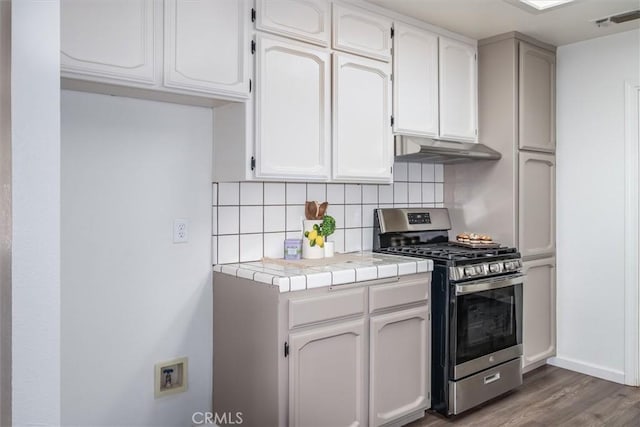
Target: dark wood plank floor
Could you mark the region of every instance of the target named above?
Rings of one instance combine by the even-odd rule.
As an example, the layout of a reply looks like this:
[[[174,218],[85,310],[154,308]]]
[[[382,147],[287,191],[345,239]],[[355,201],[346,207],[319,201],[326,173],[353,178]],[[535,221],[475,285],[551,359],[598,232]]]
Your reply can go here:
[[[640,388],[626,386],[555,367],[546,365],[525,375],[523,385],[517,389],[463,414],[448,419],[430,411],[424,418],[409,424],[410,427],[463,426],[479,426],[486,427],[509,426],[538,427],[543,426],[592,427],[599,426],[614,427],[621,426],[640,427]]]

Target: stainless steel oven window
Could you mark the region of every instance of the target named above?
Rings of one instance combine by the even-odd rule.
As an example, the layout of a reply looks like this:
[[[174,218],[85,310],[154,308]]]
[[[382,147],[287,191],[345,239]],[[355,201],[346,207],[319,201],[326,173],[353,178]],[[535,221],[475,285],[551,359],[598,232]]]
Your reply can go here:
[[[452,367],[492,353],[522,344],[522,282],[520,278],[508,286],[474,292],[469,292],[459,295],[452,295],[454,303],[450,313],[451,329],[451,351],[450,355]]]

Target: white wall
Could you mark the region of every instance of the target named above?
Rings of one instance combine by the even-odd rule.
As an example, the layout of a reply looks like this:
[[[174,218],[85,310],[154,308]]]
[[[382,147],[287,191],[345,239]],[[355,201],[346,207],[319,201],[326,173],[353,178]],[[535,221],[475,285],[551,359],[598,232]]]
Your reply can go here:
[[[12,2],[12,198],[13,207],[12,280],[12,407],[13,425],[59,425],[60,421],[60,188],[59,84],[59,0],[25,0]]]
[[[558,356],[552,363],[620,382],[624,382],[624,128],[624,81],[637,81],[640,77],[640,31],[632,31],[559,47],[557,54],[557,205]]]
[[[192,412],[210,410],[212,372],[211,199],[212,109],[76,92],[62,91],[62,425],[190,426]],[[185,393],[154,399],[154,364],[181,356],[189,357],[189,390]],[[189,243],[175,244],[171,241],[174,218],[189,218]]]

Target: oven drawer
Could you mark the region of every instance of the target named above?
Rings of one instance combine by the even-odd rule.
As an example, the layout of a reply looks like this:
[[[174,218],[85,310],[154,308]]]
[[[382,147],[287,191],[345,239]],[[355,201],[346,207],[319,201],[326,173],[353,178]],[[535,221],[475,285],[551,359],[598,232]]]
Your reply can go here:
[[[426,302],[428,299],[430,284],[430,275],[421,275],[418,279],[400,280],[399,282],[371,287],[369,295],[369,312],[373,313],[387,308],[394,307],[417,302]]]
[[[347,317],[355,315],[363,314],[365,309],[365,287],[353,289],[332,292],[327,295],[296,299],[289,300],[289,327],[292,328],[329,320]]]
[[[477,405],[502,394],[522,384],[521,358],[518,358],[478,373],[462,380],[456,381],[449,381],[449,409],[451,414],[458,414]]]

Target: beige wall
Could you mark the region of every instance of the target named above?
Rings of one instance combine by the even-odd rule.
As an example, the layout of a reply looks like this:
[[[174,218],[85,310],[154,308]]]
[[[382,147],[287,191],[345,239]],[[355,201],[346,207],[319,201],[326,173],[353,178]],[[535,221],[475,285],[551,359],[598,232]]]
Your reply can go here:
[[[11,1],[0,1],[0,338],[0,426],[10,425],[11,419],[11,298],[11,163],[10,92],[10,21]]]

